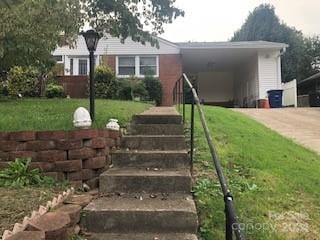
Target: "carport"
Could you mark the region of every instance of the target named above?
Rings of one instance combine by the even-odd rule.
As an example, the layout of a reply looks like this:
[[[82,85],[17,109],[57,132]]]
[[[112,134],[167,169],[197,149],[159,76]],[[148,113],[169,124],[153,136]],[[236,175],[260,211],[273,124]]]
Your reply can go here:
[[[204,104],[217,105],[231,107],[256,107],[259,99],[266,99],[268,90],[281,88],[281,54],[287,44],[258,41],[256,42],[226,42],[218,43],[214,42],[194,43],[190,42],[186,43],[179,43],[182,57],[183,70],[189,77],[195,81],[200,99]]]

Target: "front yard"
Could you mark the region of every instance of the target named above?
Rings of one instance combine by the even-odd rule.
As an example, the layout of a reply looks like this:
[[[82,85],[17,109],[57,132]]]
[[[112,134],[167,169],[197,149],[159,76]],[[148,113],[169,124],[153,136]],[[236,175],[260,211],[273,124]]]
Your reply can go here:
[[[320,194],[319,190],[320,182],[320,156],[296,144],[243,115],[230,110],[208,106],[204,108],[205,114],[228,180],[235,198],[235,203],[242,223],[245,223],[247,239],[271,240],[282,239],[318,239],[320,232],[320,204],[319,200]],[[196,193],[201,222],[201,233],[204,240],[224,239],[224,208],[223,199],[210,155],[198,115],[196,115],[196,156],[195,169],[197,177]]]
[[[0,100],[0,132],[5,131],[43,130],[68,130],[73,129],[73,114],[77,107],[83,106],[88,109],[89,101],[82,99],[22,99],[20,100]],[[16,222],[21,222],[26,215],[30,215],[33,210],[37,210],[40,204],[45,204],[48,200],[52,200],[54,196],[66,189],[66,185],[45,185],[21,187],[17,188],[7,187],[0,187],[0,238],[4,230],[11,229]],[[139,113],[150,107],[150,104],[135,102],[107,100],[96,100],[96,121],[93,127],[98,128],[104,128],[110,118],[116,118],[122,126],[126,126],[129,122],[135,113]]]
[[[34,130],[69,130],[73,128],[73,114],[76,109],[81,106],[87,108],[89,111],[89,100],[85,99],[32,99],[10,100],[0,100],[0,131],[11,131]],[[150,104],[128,101],[106,100],[98,99],[96,102],[96,121],[93,126],[95,128],[104,128],[110,118],[114,118],[118,119],[121,126],[125,126],[131,119],[133,114],[141,112],[150,107]]]

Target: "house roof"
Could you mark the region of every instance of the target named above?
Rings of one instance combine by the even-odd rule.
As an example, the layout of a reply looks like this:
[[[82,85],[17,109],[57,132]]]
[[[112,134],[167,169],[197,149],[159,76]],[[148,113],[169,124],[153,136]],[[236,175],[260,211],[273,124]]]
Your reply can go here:
[[[253,49],[251,48],[268,49],[280,49],[288,47],[288,45],[283,43],[272,42],[264,41],[242,41],[240,42],[183,42],[175,43],[182,49],[217,49],[234,48]]]
[[[300,81],[298,84],[299,85],[311,82],[312,81],[318,79],[320,79],[320,72],[318,73],[317,73],[305,79]]]

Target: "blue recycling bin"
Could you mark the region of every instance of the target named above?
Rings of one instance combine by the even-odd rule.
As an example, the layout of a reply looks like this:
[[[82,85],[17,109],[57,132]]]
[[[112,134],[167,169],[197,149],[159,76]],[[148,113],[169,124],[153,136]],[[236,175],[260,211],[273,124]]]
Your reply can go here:
[[[266,93],[268,93],[269,104],[271,108],[281,108],[282,106],[283,90],[270,90]]]

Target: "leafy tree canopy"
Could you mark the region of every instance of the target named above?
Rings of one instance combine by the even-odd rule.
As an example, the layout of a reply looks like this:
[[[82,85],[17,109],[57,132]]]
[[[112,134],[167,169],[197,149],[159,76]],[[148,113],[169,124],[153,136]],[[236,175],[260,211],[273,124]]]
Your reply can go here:
[[[26,66],[31,65],[40,66],[47,65],[51,58],[51,52],[55,49],[57,45],[66,42],[71,43],[83,22],[82,15],[80,11],[81,7],[79,1],[75,0],[25,0],[20,3],[15,3],[18,1],[13,1],[6,7],[0,7],[0,14],[1,18],[0,27],[0,69],[7,70],[15,65]]]
[[[88,23],[102,34],[106,33],[124,40],[128,37],[143,43],[150,42],[154,45],[158,43],[153,36],[163,32],[163,24],[170,23],[176,18],[184,15],[184,12],[174,6],[175,0],[62,0],[4,0],[0,6],[0,69],[7,70],[16,65],[24,66],[31,65],[48,66],[50,62],[50,55],[57,45],[67,44],[71,45],[74,41],[81,28]]]
[[[282,65],[283,79],[285,82],[296,78],[299,80],[303,79],[313,74],[318,71],[320,65],[316,65],[319,60],[319,37],[311,38],[305,38],[302,32],[288,26],[284,23],[280,21],[279,17],[275,13],[275,9],[272,5],[266,4],[262,4],[256,8],[249,15],[245,22],[239,30],[235,32],[231,40],[232,41],[253,41],[262,40],[267,41],[287,43],[289,46],[282,59]]]

